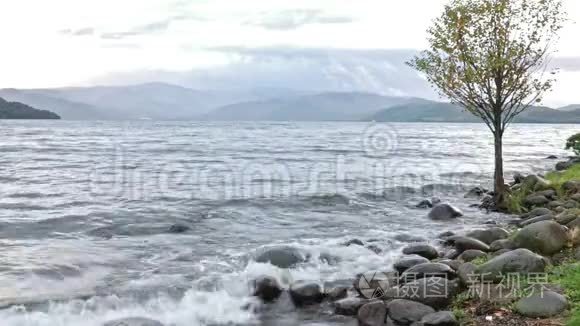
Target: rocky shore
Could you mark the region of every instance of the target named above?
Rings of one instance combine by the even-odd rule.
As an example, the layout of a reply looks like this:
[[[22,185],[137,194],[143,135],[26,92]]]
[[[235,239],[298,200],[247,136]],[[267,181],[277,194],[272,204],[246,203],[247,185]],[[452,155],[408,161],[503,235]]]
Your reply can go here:
[[[440,235],[433,244],[419,242],[410,244],[402,250],[403,256],[391,266],[385,266],[385,270],[356,275],[350,280],[320,283],[297,281],[285,289],[274,277],[262,276],[250,282],[253,295],[264,305],[273,304],[285,297],[298,309],[329,308],[337,315],[349,317],[360,326],[386,326],[524,325],[580,325],[578,317],[580,283],[580,247],[580,179],[574,179],[575,169],[580,170],[580,159],[575,157],[556,165],[556,170],[544,176],[516,174],[510,186],[510,209],[519,215],[507,214],[503,225],[491,223],[488,227],[457,234],[451,230]],[[280,246],[265,249],[254,257],[254,261],[268,263],[283,268],[290,268],[311,258],[295,248]],[[424,210],[429,218],[435,220],[461,219],[462,212],[449,203],[442,203],[435,199],[424,199],[416,207]],[[103,326],[163,326],[161,322],[140,318],[129,318],[108,322]],[[466,197],[482,199],[481,209],[488,208],[492,194],[483,188],[477,187],[467,192]],[[373,251],[373,245],[354,238],[344,246],[365,246]]]

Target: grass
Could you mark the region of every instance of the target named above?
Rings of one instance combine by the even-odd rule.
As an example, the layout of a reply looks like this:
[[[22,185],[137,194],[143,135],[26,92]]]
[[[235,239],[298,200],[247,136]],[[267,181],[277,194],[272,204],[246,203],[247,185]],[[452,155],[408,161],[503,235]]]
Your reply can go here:
[[[576,326],[580,325],[580,262],[573,260],[559,266],[552,268],[550,272],[550,282],[561,285],[565,289],[571,308],[571,316],[567,324],[569,326]]]
[[[562,171],[551,172],[546,175],[545,179],[550,182],[551,186],[557,193],[559,198],[563,199],[567,197],[567,195],[563,189],[562,186],[565,182],[573,180],[580,180],[580,164],[576,164],[566,170]],[[523,204],[525,197],[534,192],[530,187],[526,187],[522,185],[522,187],[508,195],[506,199],[506,205],[508,212],[515,214],[521,214],[527,212],[527,207]]]
[[[567,195],[562,188],[562,186],[565,182],[573,180],[580,180],[580,164],[575,164],[568,169],[563,171],[553,172],[548,173],[545,177],[551,184],[554,188],[560,197],[564,197]]]
[[[487,256],[482,256],[477,258],[470,262],[473,264],[477,266],[481,265],[485,263],[490,260],[490,255],[485,255]]]

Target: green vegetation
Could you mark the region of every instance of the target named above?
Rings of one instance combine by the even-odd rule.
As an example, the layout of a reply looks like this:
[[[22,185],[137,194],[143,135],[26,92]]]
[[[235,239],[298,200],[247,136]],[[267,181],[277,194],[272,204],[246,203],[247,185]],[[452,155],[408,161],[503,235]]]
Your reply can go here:
[[[482,256],[477,258],[470,262],[473,264],[477,266],[481,265],[489,261],[490,257],[489,255],[485,255],[487,256]]]
[[[471,324],[472,320],[472,316],[467,310],[467,308],[471,302],[473,298],[469,297],[468,292],[463,292],[456,296],[451,306],[453,313],[460,325],[466,325]]]
[[[426,78],[442,95],[483,121],[494,135],[495,158],[494,199],[497,208],[504,208],[506,191],[503,175],[503,136],[506,129],[516,116],[540,102],[544,94],[551,89],[554,81],[553,74],[547,73],[539,76],[534,72],[547,70],[547,59],[551,53],[550,46],[557,42],[558,34],[567,18],[560,0],[524,1],[500,0],[452,0],[445,8],[444,13],[436,19],[428,32],[429,49],[423,52],[409,62],[410,66],[425,74]]]
[[[580,156],[580,133],[578,133],[568,138],[567,141],[565,149],[569,149],[574,151],[575,154]]]
[[[576,260],[571,260],[560,266],[554,267],[550,272],[550,282],[561,285],[565,289],[566,295],[571,305],[571,317],[567,324],[567,325],[572,326],[580,325],[580,263]]]
[[[558,195],[564,197],[567,195],[562,188],[562,186],[565,182],[575,180],[580,180],[580,164],[576,164],[566,170],[562,171],[551,172],[546,175],[546,179],[550,182],[553,188],[557,191]]]

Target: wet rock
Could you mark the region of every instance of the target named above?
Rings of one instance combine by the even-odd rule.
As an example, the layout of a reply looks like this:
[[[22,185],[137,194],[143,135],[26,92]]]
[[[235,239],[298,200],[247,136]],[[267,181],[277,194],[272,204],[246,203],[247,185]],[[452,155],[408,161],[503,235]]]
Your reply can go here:
[[[567,200],[562,206],[566,209],[571,209],[578,208],[578,203],[574,200]]]
[[[363,274],[358,275],[357,279],[353,283],[354,288],[361,297],[369,299],[377,298],[381,298],[385,296],[388,291],[393,285],[397,284],[398,274],[394,272],[368,272]]]
[[[483,264],[477,267],[476,272],[478,274],[483,274],[487,280],[496,281],[500,281],[502,277],[510,273],[528,274],[531,273],[541,273],[545,271],[546,266],[546,262],[543,257],[527,249],[520,248],[495,257]]]
[[[438,204],[432,208],[428,215],[429,218],[433,220],[445,220],[454,219],[463,216],[463,213],[458,209],[454,207],[449,204]]]
[[[102,326],[164,326],[161,322],[154,320],[146,318],[138,317],[128,317],[130,318],[125,318],[107,322]]]
[[[545,159],[557,159],[559,158],[555,155],[550,155]]]
[[[353,245],[364,246],[364,242],[359,239],[352,239],[344,243],[344,246],[348,246],[346,247]]]
[[[410,256],[405,256],[398,260],[393,266],[396,271],[400,274],[401,274],[410,268],[417,265],[424,263],[428,263],[429,259],[426,258],[421,256],[416,255],[412,255]]]
[[[522,173],[518,172],[516,172],[513,177],[513,184],[520,184],[524,181],[525,177]]]
[[[433,263],[429,262],[416,265],[408,269],[402,274],[400,279],[402,283],[407,283],[419,279],[429,277],[445,277],[448,279],[454,279],[456,276],[456,272],[449,266],[444,264],[438,263]]]
[[[486,257],[487,255],[486,253],[480,250],[475,250],[471,249],[463,252],[458,258],[459,261],[468,262],[469,262],[481,257]]]
[[[492,195],[486,195],[478,206],[480,209],[493,210],[495,207],[495,201]]]
[[[428,259],[431,260],[439,257],[439,253],[438,252],[433,246],[426,244],[415,244],[407,246],[403,249],[403,253],[407,255],[418,255]]]
[[[532,195],[528,195],[524,200],[524,204],[528,206],[535,206],[544,205],[548,203],[549,201],[545,196],[536,194],[530,194]]]
[[[465,236],[476,239],[488,245],[497,240],[505,239],[509,237],[509,232],[503,228],[497,227],[490,227],[492,228],[471,231]]]
[[[477,266],[475,264],[471,263],[468,262],[461,265],[459,267],[457,271],[458,278],[461,284],[465,287],[466,287],[476,282],[477,278],[475,278]]]
[[[478,186],[471,189],[464,195],[464,198],[478,198],[486,194],[487,192],[487,190],[483,188]]]
[[[501,240],[497,240],[493,242],[490,246],[490,251],[495,252],[504,249],[512,250],[517,248],[516,244],[510,239],[503,239]]]
[[[345,298],[334,302],[333,306],[335,311],[335,314],[347,316],[356,316],[359,310],[364,304],[368,303],[368,301],[360,298]]]
[[[369,245],[365,247],[367,249],[375,253],[375,254],[379,254],[382,253],[382,249],[376,245]]]
[[[556,171],[563,171],[569,169],[571,166],[572,168],[573,163],[568,161],[564,161],[566,162],[558,162],[555,166]]]
[[[547,215],[548,214],[552,214],[552,212],[550,209],[542,207],[534,208],[534,209],[528,213],[524,214],[519,217],[522,219],[526,219],[533,218],[539,216]]]
[[[182,224],[174,224],[170,226],[168,230],[168,233],[177,234],[184,233],[190,230],[191,229],[189,226]]]
[[[557,194],[555,190],[553,189],[549,189],[545,190],[536,192],[536,194],[544,196],[549,199],[552,200],[553,200],[556,198]]]
[[[398,234],[394,236],[394,240],[402,242],[412,243],[419,242],[423,242],[427,241],[424,237],[416,236],[404,233],[405,234]]]
[[[450,249],[445,253],[443,258],[447,259],[451,259],[452,260],[457,259],[461,253],[459,250],[455,249]]]
[[[459,283],[455,280],[448,280],[444,278],[434,277],[424,278],[408,283],[398,288],[398,294],[399,298],[419,302],[429,306],[435,309],[442,309],[449,306],[454,298],[459,292]]]
[[[420,321],[425,316],[435,312],[433,308],[418,302],[407,300],[400,299],[396,299],[388,303],[387,308],[388,312],[388,316],[397,324],[402,325],[411,325],[412,323]]]
[[[421,320],[419,324],[421,326],[459,326],[459,323],[452,312],[448,311],[440,311],[424,316]]]
[[[524,227],[538,222],[545,221],[553,220],[554,217],[553,214],[549,214],[541,216],[540,216],[525,220],[519,223],[519,225],[520,227]]]
[[[300,281],[291,285],[289,291],[292,300],[297,307],[307,306],[320,303],[324,300],[324,295],[319,284],[302,281]]]
[[[547,206],[549,209],[553,209],[560,206],[563,206],[564,204],[563,202],[556,200],[554,201],[552,201],[547,204]]]
[[[417,208],[424,209],[431,208],[433,207],[433,203],[429,200],[427,199],[423,199],[425,200],[421,200],[415,207]]]
[[[304,253],[297,249],[293,247],[285,246],[279,246],[275,247],[264,248],[255,256],[255,261],[261,263],[269,263],[280,268],[290,268],[296,265],[307,261],[307,257]]]
[[[520,248],[525,248],[544,255],[551,255],[558,252],[565,246],[567,239],[566,229],[559,224],[553,221],[541,221],[527,226],[520,230],[513,239],[515,244]]]
[[[275,278],[267,276],[261,276],[253,281],[253,295],[259,298],[263,301],[268,303],[273,301],[280,297],[283,291],[281,286]]]
[[[443,259],[437,262],[443,264],[444,264],[450,267],[454,270],[457,271],[462,262],[461,262],[457,260],[447,259]]]
[[[456,234],[452,231],[446,231],[442,233],[437,236],[437,238],[442,239],[444,239],[455,235]]]
[[[454,236],[451,240],[456,249],[462,252],[472,249],[487,252],[491,251],[488,245],[476,239],[467,237],[459,236]]]
[[[380,301],[374,301],[364,305],[358,310],[357,319],[359,323],[359,326],[384,326],[387,314],[387,308],[384,302]]]
[[[348,291],[352,288],[353,280],[336,280],[338,281],[324,282],[324,294],[326,298],[330,301],[336,301],[347,297]]]
[[[524,298],[518,301],[515,306],[515,310],[523,316],[534,318],[546,318],[555,316],[565,311],[568,307],[568,303],[565,297],[555,292],[544,290],[542,294],[540,290],[536,290],[533,292],[538,292],[529,297]]]

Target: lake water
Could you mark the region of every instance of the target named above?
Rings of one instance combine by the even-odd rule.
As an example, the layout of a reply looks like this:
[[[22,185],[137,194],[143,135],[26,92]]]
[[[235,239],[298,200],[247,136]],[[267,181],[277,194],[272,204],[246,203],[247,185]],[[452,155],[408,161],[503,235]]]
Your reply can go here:
[[[294,280],[311,280],[319,282],[352,278],[356,273],[389,269],[405,244],[405,235],[433,239],[440,231],[468,229],[502,216],[481,212],[469,206],[477,201],[462,198],[469,186],[490,184],[494,151],[489,130],[478,124],[264,123],[0,121],[0,324],[6,326],[99,326],[107,320],[128,316],[147,316],[175,326],[224,325],[351,325],[352,319],[333,317],[328,306],[299,312],[286,303],[249,310],[258,303],[249,296],[248,281],[261,274],[273,275],[286,285]],[[573,125],[513,125],[505,137],[506,177],[516,171],[543,171],[555,164],[547,155],[564,156],[564,140],[580,128]],[[288,271],[251,260],[257,250],[274,244],[292,245],[311,255],[310,261]],[[466,216],[454,222],[433,222],[426,218],[427,211],[413,207],[420,199],[436,196],[461,208]],[[380,255],[360,246],[344,247],[343,242],[357,238],[381,248]],[[189,226],[190,230],[177,234],[171,232],[171,225]]]

